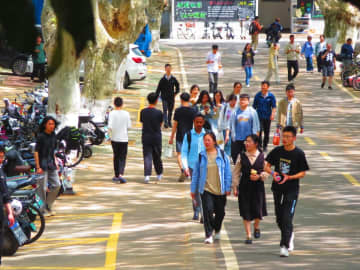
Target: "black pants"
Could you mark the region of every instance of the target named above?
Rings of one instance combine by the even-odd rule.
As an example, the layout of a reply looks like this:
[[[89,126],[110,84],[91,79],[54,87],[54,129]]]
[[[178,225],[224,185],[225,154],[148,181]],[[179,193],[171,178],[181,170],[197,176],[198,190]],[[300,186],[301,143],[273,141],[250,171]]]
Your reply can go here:
[[[163,114],[164,124],[168,126],[171,126],[171,122],[174,106],[174,100],[162,100],[163,110]]]
[[[35,77],[38,77],[40,81],[40,82],[44,82],[45,78],[45,63],[42,63],[38,64],[34,64],[33,68],[33,72],[32,72],[31,77],[32,81]]]
[[[263,149],[267,148],[269,141],[269,136],[271,124],[271,120],[269,119],[260,119],[260,145]],[[262,136],[264,133],[264,138],[262,138]]]
[[[288,81],[291,81],[296,78],[297,75],[299,71],[298,61],[296,60],[294,61],[287,61],[288,73]],[[292,70],[293,68],[294,72],[292,74]]]
[[[0,267],[2,263],[2,257],[1,255],[3,251],[3,245],[5,229],[4,224],[7,219],[6,217],[5,219],[5,214],[3,208],[4,210],[4,206],[1,202],[0,207],[1,211],[0,212]],[[2,201],[2,196],[1,199]]]
[[[215,195],[206,191],[205,190],[201,197],[203,210],[203,214],[205,234],[206,238],[210,237],[213,233],[213,231],[218,232],[221,230],[221,226],[225,215],[225,208],[227,199],[225,195]]]
[[[245,151],[245,146],[244,141],[232,141],[231,144],[231,155],[234,165],[236,162],[237,158],[240,153]]]
[[[317,56],[316,60],[317,58],[317,66],[318,72],[321,72],[322,70],[322,61],[321,56]]]
[[[286,193],[281,192],[273,191],[275,210],[276,220],[279,228],[281,232],[281,237],[280,246],[285,246],[289,249],[289,244],[293,230],[293,225],[292,223],[293,219],[298,198],[298,192]]]
[[[217,91],[218,81],[218,73],[210,72],[208,72],[209,86],[209,92],[211,93],[215,93],[213,92]]]
[[[124,171],[126,163],[126,160],[128,148],[128,142],[116,142],[112,141],[111,144],[112,144],[113,152],[114,156],[113,161],[115,176],[115,177],[119,177],[119,175],[124,175]]]
[[[158,175],[162,174],[163,172],[163,166],[161,158],[162,148],[161,142],[160,144],[155,143],[153,144],[144,144],[143,142],[143,148],[144,168],[144,175],[146,176],[150,176],[152,171],[152,163],[154,163],[154,167],[157,174]]]

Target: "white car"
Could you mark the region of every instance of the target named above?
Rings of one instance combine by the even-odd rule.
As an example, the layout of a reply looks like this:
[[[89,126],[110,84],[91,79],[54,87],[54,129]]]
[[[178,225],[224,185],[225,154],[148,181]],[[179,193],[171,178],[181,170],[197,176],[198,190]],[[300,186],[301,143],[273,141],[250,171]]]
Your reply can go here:
[[[147,74],[146,58],[139,49],[138,45],[130,44],[129,47],[129,53],[120,65],[116,74],[116,86],[117,90],[124,88],[126,89],[132,82],[142,80],[146,78]],[[79,74],[80,76],[80,80],[83,80],[85,72],[84,65],[84,61],[81,61]]]

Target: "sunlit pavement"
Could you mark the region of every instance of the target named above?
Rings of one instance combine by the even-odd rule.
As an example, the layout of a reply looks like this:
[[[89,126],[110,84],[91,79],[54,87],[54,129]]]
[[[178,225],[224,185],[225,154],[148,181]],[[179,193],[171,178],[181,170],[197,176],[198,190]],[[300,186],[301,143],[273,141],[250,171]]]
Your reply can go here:
[[[176,77],[189,86],[197,82],[203,90],[208,88],[205,57],[212,43],[178,44],[167,41],[162,43],[163,51],[148,60],[149,72],[147,79],[132,85],[130,89],[121,91],[120,95],[124,97],[126,109],[131,113],[133,128],[130,133],[129,154],[126,172],[127,185],[112,184],[112,152],[109,144],[94,148],[94,156],[80,165],[75,174],[77,195],[61,197],[56,204],[57,216],[47,219],[47,228],[42,238],[34,244],[20,248],[16,256],[4,259],[4,269],[192,269],[360,269],[360,235],[358,230],[360,194],[359,185],[360,140],[358,136],[360,105],[355,92],[353,97],[336,86],[334,90],[320,89],[320,76],[316,73],[305,73],[303,60],[300,74],[295,82],[297,97],[303,102],[305,118],[305,133],[298,136],[297,145],[305,150],[311,169],[306,178],[302,180],[300,197],[295,216],[295,251],[288,259],[278,258],[280,234],[275,223],[270,181],[266,185],[269,216],[261,223],[262,237],[250,246],[244,244],[245,234],[238,210],[237,199],[232,196],[228,201],[221,241],[210,246],[203,245],[203,227],[191,220],[192,212],[189,196],[189,182],[177,183],[179,172],[174,158],[164,158],[164,179],[158,184],[153,176],[149,185],[143,184],[143,164],[138,116],[138,110],[146,105],[146,94],[155,90],[166,62],[173,64]],[[220,80],[219,88],[229,95],[235,80],[244,81],[245,75],[240,65],[241,57],[237,51],[244,49],[244,43],[220,43],[225,74]],[[249,93],[253,97],[260,87],[261,80],[265,77],[267,64],[267,49],[262,45],[255,59],[254,77],[249,88],[243,88],[243,92]],[[270,86],[278,99],[284,97],[287,73],[284,55],[280,58],[281,84]],[[167,145],[170,129],[163,133],[163,149]],[[187,74],[181,74],[182,68]],[[183,59],[179,59],[179,52]]]

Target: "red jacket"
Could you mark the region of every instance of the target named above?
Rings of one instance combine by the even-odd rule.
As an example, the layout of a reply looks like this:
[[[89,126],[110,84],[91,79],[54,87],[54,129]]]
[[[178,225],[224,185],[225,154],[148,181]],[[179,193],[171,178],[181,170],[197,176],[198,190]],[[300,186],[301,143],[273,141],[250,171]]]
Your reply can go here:
[[[259,34],[262,28],[262,27],[259,22],[258,22],[255,20],[252,22],[255,23],[256,29],[254,33],[255,34]]]

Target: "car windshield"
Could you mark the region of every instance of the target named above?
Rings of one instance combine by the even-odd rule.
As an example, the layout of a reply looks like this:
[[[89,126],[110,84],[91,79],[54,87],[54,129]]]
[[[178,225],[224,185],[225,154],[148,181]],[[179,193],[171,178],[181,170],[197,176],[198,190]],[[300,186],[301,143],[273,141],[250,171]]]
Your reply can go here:
[[[137,46],[136,48],[132,48],[132,52],[138,56],[143,56],[143,55]]]

